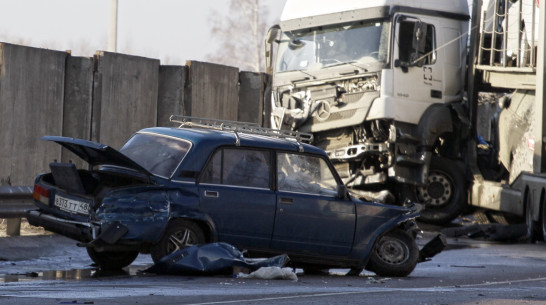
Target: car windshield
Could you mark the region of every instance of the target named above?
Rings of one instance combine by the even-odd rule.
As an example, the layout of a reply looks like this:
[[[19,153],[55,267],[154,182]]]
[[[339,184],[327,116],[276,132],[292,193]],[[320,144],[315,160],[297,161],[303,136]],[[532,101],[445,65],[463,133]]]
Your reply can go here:
[[[191,143],[185,140],[162,135],[145,133],[136,133],[119,151],[153,174],[159,176],[168,178],[172,175],[191,147]]]
[[[283,33],[279,46],[276,67],[276,72],[315,70],[338,65],[377,62],[385,62],[387,55],[388,26],[386,20],[376,20],[367,22],[360,22],[301,30]]]

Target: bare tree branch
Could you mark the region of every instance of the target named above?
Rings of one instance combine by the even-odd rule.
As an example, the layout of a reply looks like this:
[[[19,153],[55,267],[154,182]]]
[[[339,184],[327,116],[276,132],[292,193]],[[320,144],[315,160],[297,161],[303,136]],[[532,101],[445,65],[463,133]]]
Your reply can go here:
[[[263,48],[263,41],[268,26],[265,22],[269,13],[268,7],[260,4],[258,0],[230,0],[228,18],[214,9],[209,19],[212,22],[211,33],[212,38],[219,41],[219,47],[206,55],[206,60],[221,64],[239,67],[241,70],[256,71],[264,71]]]

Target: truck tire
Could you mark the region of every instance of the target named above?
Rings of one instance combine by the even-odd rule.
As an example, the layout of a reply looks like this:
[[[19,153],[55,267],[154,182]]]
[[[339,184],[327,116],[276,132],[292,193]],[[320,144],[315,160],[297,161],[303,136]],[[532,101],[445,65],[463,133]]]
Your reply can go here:
[[[537,222],[533,220],[531,207],[532,201],[531,197],[528,193],[525,197],[525,222],[527,229],[527,233],[526,235],[528,242],[532,243],[536,243],[537,241],[542,239],[542,236]]]
[[[546,198],[543,198],[540,209],[540,219],[542,239],[544,241],[546,241]]]
[[[388,276],[403,277],[409,275],[414,269],[418,261],[419,255],[419,250],[417,245],[415,239],[410,236],[406,232],[399,229],[395,229],[380,237],[374,246],[366,269],[374,272],[379,276]]]
[[[104,270],[117,270],[127,266],[131,264],[135,260],[139,253],[138,251],[107,251],[97,252],[94,248],[86,247],[89,256],[93,261],[100,268]]]
[[[151,248],[151,255],[154,262],[155,263],[159,262],[162,258],[180,249],[193,245],[202,244],[206,242],[206,239],[204,234],[200,227],[195,223],[190,221],[179,219],[172,220],[160,241]]]
[[[424,204],[424,207],[420,214],[419,220],[425,222],[435,224],[445,224],[449,223],[463,212],[467,206],[466,199],[466,195],[465,178],[461,168],[456,161],[447,158],[439,157],[433,157],[431,161],[428,175],[427,184],[416,188],[416,196],[419,202]]]

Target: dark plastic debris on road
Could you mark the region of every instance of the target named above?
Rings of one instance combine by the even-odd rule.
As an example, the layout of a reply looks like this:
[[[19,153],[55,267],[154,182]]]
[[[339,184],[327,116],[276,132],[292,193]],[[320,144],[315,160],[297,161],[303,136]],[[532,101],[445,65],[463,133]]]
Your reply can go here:
[[[289,261],[288,255],[281,255],[265,259],[253,259],[245,258],[240,251],[230,244],[219,242],[192,246],[176,251],[169,255],[161,259],[158,263],[143,271],[145,273],[150,273],[172,275],[235,275],[240,272],[247,273],[257,270],[262,267],[276,267],[283,268]]]

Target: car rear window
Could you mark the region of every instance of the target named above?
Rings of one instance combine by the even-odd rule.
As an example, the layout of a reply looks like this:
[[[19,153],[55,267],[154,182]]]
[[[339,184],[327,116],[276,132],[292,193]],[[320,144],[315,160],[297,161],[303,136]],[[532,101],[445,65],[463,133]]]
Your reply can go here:
[[[139,164],[147,170],[155,175],[168,178],[171,177],[174,172],[187,153],[191,146],[191,142],[177,138],[162,135],[145,133],[136,133],[119,151]]]

